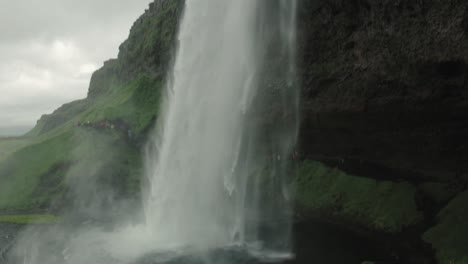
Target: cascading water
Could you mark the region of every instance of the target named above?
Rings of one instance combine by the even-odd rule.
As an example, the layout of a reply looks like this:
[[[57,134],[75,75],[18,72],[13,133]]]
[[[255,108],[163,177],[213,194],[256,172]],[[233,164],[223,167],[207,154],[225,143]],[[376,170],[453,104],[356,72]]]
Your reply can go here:
[[[295,24],[296,0],[186,0],[185,11],[179,34],[178,51],[173,69],[168,76],[167,90],[158,124],[148,144],[145,164],[148,183],[144,188],[145,223],[134,225],[123,224],[106,229],[98,225],[69,226],[59,225],[46,230],[32,228],[16,246],[12,263],[43,264],[64,264],[103,263],[107,264],[152,263],[179,263],[177,258],[182,257],[181,263],[264,263],[290,256],[291,191],[288,182],[293,152],[298,130],[298,99],[295,74]],[[245,257],[254,257],[253,261],[245,261]]]
[[[179,246],[188,245],[201,248],[210,248],[237,243],[247,244],[258,243],[275,233],[282,235],[275,240],[285,242],[289,234],[289,191],[284,180],[297,132],[297,99],[294,74],[295,16],[296,0],[187,0],[184,15],[179,34],[179,48],[174,68],[171,74],[161,119],[148,148],[146,167],[149,186],[145,201],[146,223],[156,244]],[[264,232],[273,220],[279,222],[268,236]],[[266,63],[268,56],[274,56],[275,69],[269,69]],[[269,118],[275,118],[275,126],[258,122]],[[272,93],[271,89],[280,90],[281,96],[266,96]],[[265,80],[268,74],[274,75],[275,80]],[[281,243],[284,250],[288,243]]]

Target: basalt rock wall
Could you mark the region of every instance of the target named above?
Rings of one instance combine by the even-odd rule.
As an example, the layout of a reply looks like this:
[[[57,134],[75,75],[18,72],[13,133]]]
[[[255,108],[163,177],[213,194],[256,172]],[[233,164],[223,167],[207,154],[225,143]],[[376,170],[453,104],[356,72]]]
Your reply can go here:
[[[302,83],[301,108],[301,126],[298,151],[303,162],[299,173],[311,175],[312,179],[303,181],[321,184],[323,194],[311,196],[301,194],[314,192],[314,187],[299,189],[299,213],[353,226],[392,235],[406,233],[432,247],[439,263],[460,263],[468,251],[462,248],[462,234],[468,235],[468,231],[460,227],[455,229],[448,226],[467,220],[464,208],[456,208],[455,203],[460,205],[468,183],[468,69],[468,2],[456,0],[389,1],[385,0],[321,1],[301,0],[299,10],[298,54],[299,76]],[[381,219],[376,223],[365,219],[371,211],[375,219]],[[374,208],[386,208],[394,213],[387,215]],[[310,160],[319,162],[312,166]],[[336,196],[325,196],[335,192]]]

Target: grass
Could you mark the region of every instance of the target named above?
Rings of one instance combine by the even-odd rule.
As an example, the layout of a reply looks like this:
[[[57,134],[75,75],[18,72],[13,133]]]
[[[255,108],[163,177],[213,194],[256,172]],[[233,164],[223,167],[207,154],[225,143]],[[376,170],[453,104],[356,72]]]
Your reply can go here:
[[[63,181],[69,172],[68,166],[96,151],[95,147],[81,152],[80,138],[75,137],[77,128],[75,124],[79,121],[83,122],[88,120],[95,123],[105,120],[119,120],[125,122],[131,129],[134,135],[138,136],[146,130],[153,122],[159,109],[159,103],[163,80],[156,76],[152,76],[143,73],[138,75],[135,79],[124,82],[118,82],[114,79],[110,80],[112,87],[107,91],[96,98],[89,99],[89,102],[80,101],[76,104],[72,103],[62,107],[53,114],[43,119],[34,130],[30,132],[28,139],[6,139],[0,140],[0,209],[13,210],[30,210],[45,207],[54,201],[62,199],[66,193],[67,184]],[[108,177],[103,180],[111,185],[118,185],[119,192],[130,195],[138,191],[140,171],[136,168],[140,162],[139,152],[125,145],[119,146],[119,142],[126,141],[123,134],[100,131],[101,136],[117,143],[116,148],[109,152],[115,160],[106,159],[101,166],[113,166],[112,170],[107,169]],[[93,155],[96,159],[88,162],[90,167],[102,161],[106,154],[102,152],[100,156]],[[83,105],[87,105],[85,110],[78,109]]]
[[[23,225],[26,224],[52,224],[59,223],[60,219],[56,216],[51,214],[31,214],[29,215],[0,215],[0,223],[19,224]]]
[[[17,150],[25,146],[29,143],[29,139],[28,138],[20,137],[0,137],[0,162],[7,157]]]
[[[105,153],[96,149],[98,145],[94,145],[85,149],[77,133],[80,129],[75,123],[89,121],[95,123],[105,120],[123,122],[131,129],[134,136],[139,139],[148,131],[158,114],[161,92],[164,86],[164,78],[172,55],[177,29],[177,18],[176,13],[183,4],[183,1],[171,1],[158,16],[146,16],[142,23],[135,25],[128,39],[121,47],[118,59],[107,63],[99,70],[93,74],[88,98],[63,105],[52,114],[41,118],[35,128],[20,139],[0,139],[0,210],[35,210],[46,207],[55,201],[61,201],[67,192],[66,178],[72,173],[77,172],[76,168],[85,164],[90,168],[99,163],[96,174],[99,180],[109,185],[116,186],[119,192],[131,195],[139,191],[141,171],[141,155],[137,146],[125,141],[126,134],[121,131],[94,131],[85,135],[85,139],[93,138],[93,132],[100,134],[94,138],[106,138],[97,143],[107,142],[112,146],[111,150]],[[110,158],[106,157],[107,153],[112,153]],[[96,157],[90,160],[85,157]]]
[[[47,208],[52,204],[64,204],[71,179],[83,179],[87,177],[92,180],[97,190],[101,187],[113,190],[120,196],[132,197],[137,195],[140,186],[141,170],[141,155],[139,149],[127,141],[123,135],[111,130],[100,131],[93,128],[75,128],[73,130],[69,129],[60,134],[51,136],[23,148],[14,153],[0,164],[0,210],[38,210]]]
[[[163,81],[159,76],[153,77],[147,74],[141,74],[130,82],[118,84],[110,93],[97,99],[95,103],[77,117],[78,120],[84,122],[89,120],[91,122],[98,122],[102,120],[122,120],[131,127],[134,132],[139,133],[149,126],[157,114],[159,107],[160,96],[163,86]]]
[[[29,138],[19,139],[6,139],[0,140],[0,209],[17,209],[26,210],[45,207],[55,200],[59,200],[65,195],[66,189],[64,179],[68,172],[67,166],[81,158],[76,153],[80,152],[80,138],[74,137],[78,128],[74,125],[79,121],[83,122],[88,120],[95,123],[105,120],[119,120],[125,122],[136,136],[144,132],[153,122],[159,109],[159,103],[163,80],[159,77],[141,73],[135,79],[124,82],[120,82],[111,76],[109,82],[109,89],[96,98],[89,99],[87,103],[82,100],[62,106],[53,114],[42,119],[35,128],[28,134]],[[102,164],[113,164],[114,170],[108,171],[111,176],[120,180],[110,179],[104,181],[119,185],[119,191],[123,193],[133,193],[139,189],[139,178],[140,172],[136,167],[139,162],[138,152],[125,146],[119,146],[112,151],[113,157],[121,163],[108,160]],[[123,134],[102,132],[102,136],[117,143],[123,140]],[[86,157],[96,149],[89,149],[80,154]],[[91,161],[97,163],[105,154]],[[85,105],[86,109],[80,109]]]
[[[379,181],[372,179],[350,175],[338,169],[328,167],[320,162],[312,161],[304,161],[298,168],[295,181],[297,202],[305,214],[312,213],[329,212],[337,217],[361,224],[369,229],[392,233],[401,231],[405,228],[419,223],[423,218],[422,212],[418,211],[415,201],[415,187],[405,182],[400,183],[385,181]]]
[[[70,118],[75,116],[84,111],[88,106],[89,100],[83,99],[68,103],[63,105],[56,110],[55,110],[53,114],[47,115],[42,116],[35,127],[30,131],[25,136],[31,137],[38,136],[60,127],[70,121]]]
[[[0,209],[27,209],[32,207],[41,206],[40,204],[33,204],[34,197],[34,193],[39,184],[42,177],[58,166],[69,161],[69,153],[72,147],[72,137],[70,132],[65,133],[42,142],[29,145],[17,151],[0,163]]]

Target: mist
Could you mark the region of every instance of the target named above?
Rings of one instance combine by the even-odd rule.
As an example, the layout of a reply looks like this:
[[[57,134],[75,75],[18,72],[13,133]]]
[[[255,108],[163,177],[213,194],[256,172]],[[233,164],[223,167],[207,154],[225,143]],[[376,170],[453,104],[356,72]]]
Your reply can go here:
[[[7,137],[20,136],[24,134],[33,128],[30,126],[9,126],[7,127],[0,127],[0,137]]]

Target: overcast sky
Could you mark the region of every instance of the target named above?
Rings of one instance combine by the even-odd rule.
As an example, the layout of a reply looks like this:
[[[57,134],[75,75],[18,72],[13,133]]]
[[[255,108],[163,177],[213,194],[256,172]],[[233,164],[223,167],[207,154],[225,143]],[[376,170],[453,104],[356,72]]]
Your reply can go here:
[[[152,0],[0,0],[0,136],[29,128],[35,125],[37,119],[44,113],[49,113],[66,102],[85,97],[87,92],[90,77],[93,71],[102,66],[104,60],[117,57],[119,45],[127,38],[131,25],[144,11]]]

